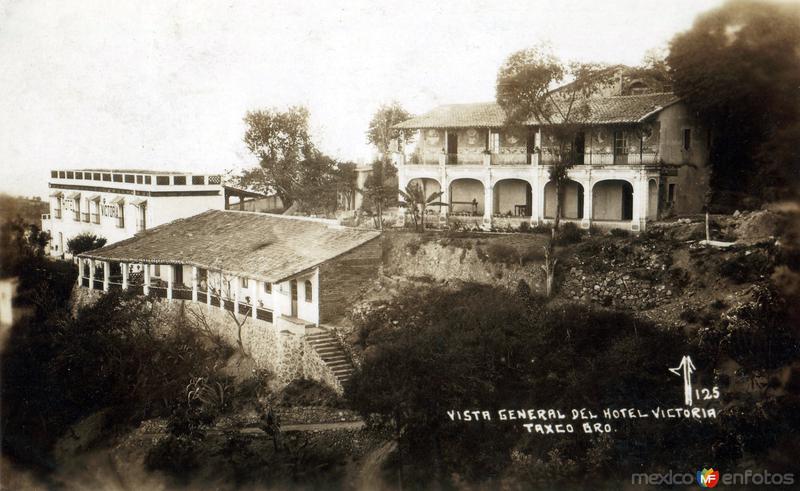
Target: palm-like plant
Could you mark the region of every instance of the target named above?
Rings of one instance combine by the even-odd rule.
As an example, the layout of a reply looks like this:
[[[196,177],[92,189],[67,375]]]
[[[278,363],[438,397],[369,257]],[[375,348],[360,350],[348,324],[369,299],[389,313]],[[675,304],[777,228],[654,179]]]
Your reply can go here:
[[[424,231],[426,210],[430,206],[448,206],[448,204],[438,201],[443,194],[442,191],[432,193],[426,197],[423,187],[416,183],[410,183],[406,185],[405,190],[397,190],[405,202],[400,206],[406,206],[412,210],[412,216],[415,225],[415,229]]]

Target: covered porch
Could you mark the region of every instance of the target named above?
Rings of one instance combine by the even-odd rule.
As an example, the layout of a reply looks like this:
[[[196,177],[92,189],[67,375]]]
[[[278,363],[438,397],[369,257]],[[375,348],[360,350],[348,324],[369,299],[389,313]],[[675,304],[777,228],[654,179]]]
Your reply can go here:
[[[144,262],[118,262],[79,257],[78,262],[78,286],[89,289],[107,292],[115,290],[127,291],[133,294],[171,301],[185,301],[230,311],[235,315],[239,315],[274,324],[277,315],[271,306],[276,304],[271,283],[223,271],[213,271],[193,265]]]

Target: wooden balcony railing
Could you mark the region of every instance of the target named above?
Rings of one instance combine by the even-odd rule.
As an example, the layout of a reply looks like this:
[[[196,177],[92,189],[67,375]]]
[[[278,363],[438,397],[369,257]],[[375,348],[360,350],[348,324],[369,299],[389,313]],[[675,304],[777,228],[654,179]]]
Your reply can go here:
[[[244,299],[238,302],[238,314],[245,317],[254,317],[258,320],[270,323],[274,323],[274,315],[271,309],[263,307],[262,302],[258,301],[258,307],[253,306],[248,296]],[[207,304],[233,312],[236,312],[236,300],[228,298],[222,298],[206,290],[198,289],[196,302],[200,304]],[[148,291],[148,296],[152,298],[168,298],[168,289],[162,280],[154,279],[155,283],[150,285]],[[193,301],[193,290],[181,283],[180,287],[173,287],[171,296],[172,300]],[[142,273],[131,273],[128,278],[127,291],[135,295],[144,295],[144,286],[138,281]],[[103,280],[95,277],[94,281],[89,277],[84,276],[80,278],[80,286],[103,291]],[[118,274],[109,277],[108,286],[108,291],[119,291],[123,290],[122,275]],[[102,270],[98,273],[102,276]]]
[[[91,216],[91,222],[95,224],[100,224],[100,214],[98,213],[92,213]]]
[[[172,294],[173,299],[184,300],[192,300],[192,290],[183,288],[174,288]]]
[[[591,152],[593,153],[578,154],[573,157],[575,165],[648,165],[659,163],[658,153],[654,152],[642,153],[615,154],[610,152]],[[556,155],[553,154],[543,153],[541,157],[542,164],[547,165],[552,164],[556,159]]]
[[[90,221],[90,217],[88,212],[83,212],[85,213],[81,213],[82,221],[87,223]]]

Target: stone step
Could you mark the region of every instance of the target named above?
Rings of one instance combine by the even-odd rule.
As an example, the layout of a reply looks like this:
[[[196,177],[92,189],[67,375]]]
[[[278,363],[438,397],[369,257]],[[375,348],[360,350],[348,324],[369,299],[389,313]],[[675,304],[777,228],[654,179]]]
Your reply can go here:
[[[338,346],[326,346],[322,347],[313,347],[317,352],[321,354],[324,353],[343,353],[343,350]]]
[[[349,361],[346,355],[339,353],[333,353],[331,354],[326,354],[324,355],[320,354],[320,357],[328,364],[335,362],[342,361]]]

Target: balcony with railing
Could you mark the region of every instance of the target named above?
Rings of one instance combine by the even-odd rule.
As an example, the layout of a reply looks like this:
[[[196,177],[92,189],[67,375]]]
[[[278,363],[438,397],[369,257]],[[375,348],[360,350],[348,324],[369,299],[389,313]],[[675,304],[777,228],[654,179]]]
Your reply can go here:
[[[96,224],[100,224],[100,214],[98,213],[91,213],[91,223]]]
[[[88,223],[90,222],[90,215],[88,212],[84,212],[80,214],[83,222]]]
[[[271,298],[271,292],[267,289],[266,296],[259,299],[257,294],[255,301],[248,295],[238,297],[209,287],[207,270],[198,269],[197,279],[191,287],[179,280],[172,282],[159,278],[150,278],[146,285],[144,270],[133,272],[121,268],[115,263],[109,262],[105,263],[111,273],[105,278],[102,266],[92,269],[82,261],[79,265],[78,285],[84,288],[102,291],[126,290],[136,295],[146,295],[153,299],[166,299],[176,301],[186,301],[223,309],[255,320],[273,323],[274,315],[272,310],[264,305],[265,300]],[[145,269],[148,265],[142,265]],[[168,267],[162,264],[162,268]]]
[[[611,166],[612,165],[654,165],[659,163],[658,152],[641,152],[622,154],[616,154],[612,152],[590,152],[592,153],[575,154],[572,158],[574,165]],[[550,165],[557,160],[556,155],[552,153],[543,153],[541,157],[541,161],[543,165]]]
[[[414,155],[406,161],[402,156],[395,156],[395,162],[399,165],[407,164],[411,166],[418,165],[444,165],[453,166],[457,165],[478,166],[484,166],[488,165],[499,166],[537,165],[539,161],[539,157],[538,153],[488,153],[484,152],[478,153],[465,153],[467,152],[445,154],[441,152],[421,152]]]

